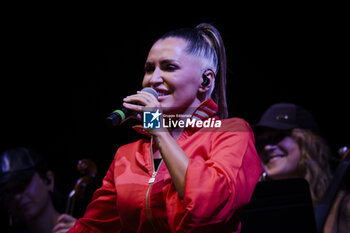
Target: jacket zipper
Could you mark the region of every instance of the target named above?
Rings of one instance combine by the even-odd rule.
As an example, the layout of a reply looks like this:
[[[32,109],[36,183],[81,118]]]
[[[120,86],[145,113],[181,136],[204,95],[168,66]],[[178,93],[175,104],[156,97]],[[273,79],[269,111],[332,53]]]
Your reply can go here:
[[[149,186],[146,193],[146,210],[148,219],[154,230],[156,231],[156,229],[154,223],[153,223],[150,209],[149,198],[151,188],[154,182],[158,171],[163,161],[163,159],[159,164],[157,170],[155,170],[154,158],[153,151],[153,137],[151,137],[150,146],[151,155],[152,163],[152,175],[148,182],[149,184]]]

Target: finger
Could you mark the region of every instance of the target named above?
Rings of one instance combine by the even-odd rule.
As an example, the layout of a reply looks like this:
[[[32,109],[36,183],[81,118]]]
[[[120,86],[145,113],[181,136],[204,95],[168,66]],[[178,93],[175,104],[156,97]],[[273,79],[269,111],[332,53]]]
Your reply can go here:
[[[55,225],[53,229],[53,232],[57,232],[64,228],[65,228],[65,223],[59,223]]]
[[[70,229],[64,229],[60,230],[52,233],[65,233]]]
[[[153,97],[136,94],[125,98],[123,103],[127,103],[132,105],[125,105],[126,108],[133,110],[139,111],[139,112],[143,110],[142,106],[147,107],[151,107],[149,108],[157,107],[159,106],[159,102]],[[137,107],[137,106],[141,106],[142,107]]]
[[[69,222],[76,221],[76,217],[75,219],[73,216],[66,214],[61,214],[58,219],[57,222]]]
[[[69,222],[63,223],[64,222],[59,223],[54,226],[53,231],[55,233],[57,233],[63,230],[66,230],[62,232],[64,232],[68,231],[70,228],[74,226],[75,222],[76,221],[71,221],[73,222]]]
[[[132,111],[141,113],[142,111],[143,113],[144,106],[136,105],[137,104],[132,104],[124,102],[123,105],[124,107]]]
[[[151,104],[151,99],[147,96],[142,95],[138,94],[134,94],[136,95],[132,95],[127,97],[123,99],[124,102],[133,103],[137,103],[143,105],[147,105]]]
[[[54,233],[65,233],[71,228],[63,228],[65,229],[62,229],[58,230],[52,232]]]
[[[158,102],[157,98],[153,95],[147,92],[138,91],[137,94],[131,95],[127,97],[123,100],[127,101],[125,102],[140,101],[139,103],[146,105],[149,104],[154,104],[158,103]]]
[[[158,97],[154,96],[152,93],[141,91],[136,92],[139,93],[143,93],[152,99],[157,100],[158,102]]]

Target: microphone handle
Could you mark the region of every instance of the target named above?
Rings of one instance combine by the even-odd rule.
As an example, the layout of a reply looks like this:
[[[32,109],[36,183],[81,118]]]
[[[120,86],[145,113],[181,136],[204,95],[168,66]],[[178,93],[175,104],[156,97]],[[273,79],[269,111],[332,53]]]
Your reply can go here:
[[[120,125],[123,121],[127,120],[127,119],[135,114],[135,113],[129,110],[124,107],[120,107],[122,108],[115,110],[111,113],[109,117],[106,118],[106,124],[109,128]],[[153,95],[158,99],[158,95],[157,91],[152,88],[148,87],[146,87],[141,90],[142,91],[147,92]]]
[[[111,128],[119,125],[130,116],[128,116],[130,111],[123,107],[120,109],[118,109],[112,112],[106,119],[106,123],[107,127]]]

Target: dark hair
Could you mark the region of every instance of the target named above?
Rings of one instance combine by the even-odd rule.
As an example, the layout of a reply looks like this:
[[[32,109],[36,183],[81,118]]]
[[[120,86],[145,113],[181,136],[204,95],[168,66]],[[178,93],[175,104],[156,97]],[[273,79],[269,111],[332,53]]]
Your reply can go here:
[[[215,74],[215,80],[214,89],[212,90],[211,97],[218,105],[218,116],[223,119],[228,117],[228,112],[226,100],[226,69],[227,69],[225,48],[220,34],[216,28],[212,24],[202,23],[193,28],[183,28],[171,31],[166,33],[158,39],[165,39],[170,37],[174,37],[184,39],[188,44],[186,51],[190,54],[200,57],[208,61],[206,69],[211,69]]]
[[[327,143],[322,137],[315,133],[310,130],[306,129],[296,128],[292,130],[291,137],[298,143],[300,151],[300,158],[297,166],[301,169],[303,177],[307,180],[310,186],[311,196],[315,207],[319,203],[328,186],[331,179],[331,173],[330,168],[329,161],[331,157],[331,151]]]

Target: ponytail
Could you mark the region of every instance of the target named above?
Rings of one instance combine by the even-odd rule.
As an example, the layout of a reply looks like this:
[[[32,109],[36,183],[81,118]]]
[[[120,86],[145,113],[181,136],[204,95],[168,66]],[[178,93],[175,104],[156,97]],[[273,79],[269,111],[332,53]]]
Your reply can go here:
[[[226,97],[226,75],[227,65],[225,48],[220,34],[216,28],[210,24],[202,23],[198,25],[197,24],[196,29],[200,29],[210,41],[213,48],[214,48],[217,58],[217,62],[215,72],[215,86],[213,92],[211,96],[214,101],[218,104],[218,114],[221,119],[224,119],[228,117],[228,113]]]
[[[164,39],[170,37],[174,37],[181,38],[187,41],[188,43],[186,50],[188,53],[202,58],[207,61],[206,65],[206,69],[211,69],[215,74],[215,79],[214,88],[210,94],[212,99],[218,106],[218,116],[222,119],[228,118],[228,112],[226,98],[226,71],[227,69],[225,48],[220,34],[216,28],[210,24],[205,23],[201,23],[194,28],[184,28],[168,32],[159,39]]]

